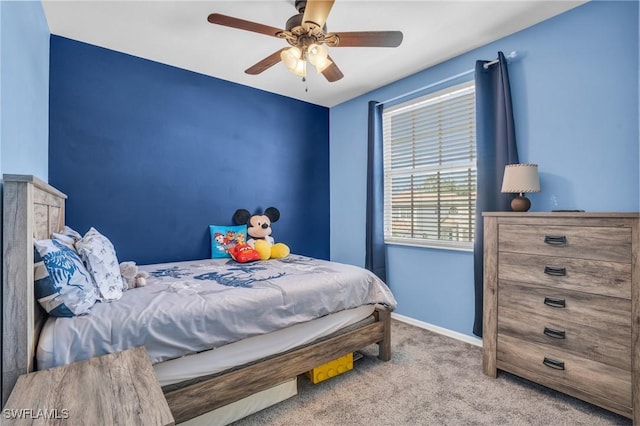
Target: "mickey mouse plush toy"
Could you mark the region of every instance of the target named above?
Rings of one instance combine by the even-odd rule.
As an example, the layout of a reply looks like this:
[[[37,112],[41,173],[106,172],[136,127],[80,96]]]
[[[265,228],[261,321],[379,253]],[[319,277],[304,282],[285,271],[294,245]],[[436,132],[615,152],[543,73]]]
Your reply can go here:
[[[274,207],[268,207],[263,214],[256,214],[252,215],[247,209],[239,209],[234,213],[233,218],[234,222],[239,225],[247,224],[247,233],[250,238],[246,242],[255,249],[260,255],[261,260],[286,258],[290,252],[289,247],[283,243],[275,243],[274,238],[271,236],[272,232],[271,224],[279,220],[280,216],[279,210]]]

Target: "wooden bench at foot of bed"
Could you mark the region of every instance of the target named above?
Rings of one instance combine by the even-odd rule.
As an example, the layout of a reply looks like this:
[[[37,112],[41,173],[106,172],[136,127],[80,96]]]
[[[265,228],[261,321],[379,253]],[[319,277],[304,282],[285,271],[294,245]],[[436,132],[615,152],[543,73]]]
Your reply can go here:
[[[391,357],[390,334],[391,324],[390,311],[380,307],[374,312],[374,319],[359,326],[323,339],[314,343],[237,368],[231,371],[163,387],[168,404],[177,423],[183,422],[286,381],[315,367],[377,342],[379,349],[379,360],[388,361]]]

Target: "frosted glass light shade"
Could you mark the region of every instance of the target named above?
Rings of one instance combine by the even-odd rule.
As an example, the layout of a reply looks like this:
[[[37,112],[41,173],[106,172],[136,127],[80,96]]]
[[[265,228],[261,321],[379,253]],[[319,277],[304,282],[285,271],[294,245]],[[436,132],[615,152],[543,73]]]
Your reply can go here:
[[[297,64],[301,57],[301,53],[302,53],[300,49],[296,47],[292,47],[282,51],[280,55],[282,62],[290,69],[295,68]]]
[[[329,67],[333,62],[327,58],[323,58],[325,59],[318,61],[315,65],[317,72],[317,73],[321,73]]]
[[[312,65],[317,66],[327,60],[328,53],[326,47],[320,44],[311,44],[307,50],[307,56],[309,61]]]
[[[292,72],[292,73],[298,76],[302,77],[306,77],[306,61],[304,60],[298,59],[300,60],[297,60],[294,67],[288,69]]]
[[[307,50],[307,57],[310,63],[316,67],[317,73],[321,73],[322,72],[333,63],[328,57],[328,53],[326,47],[320,44],[311,44]]]

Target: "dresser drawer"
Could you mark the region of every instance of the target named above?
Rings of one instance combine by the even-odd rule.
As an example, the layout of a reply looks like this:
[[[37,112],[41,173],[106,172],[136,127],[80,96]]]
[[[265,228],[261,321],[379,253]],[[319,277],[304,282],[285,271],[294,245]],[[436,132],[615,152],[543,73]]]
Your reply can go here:
[[[603,330],[619,329],[628,330],[631,326],[631,300],[606,296],[595,295],[587,293],[560,289],[552,289],[548,287],[507,281],[500,281],[498,295],[498,322],[503,308],[515,309],[523,314],[536,314],[557,322],[569,322],[599,328]]]
[[[498,230],[498,243],[500,252],[510,252],[595,260],[630,263],[632,242],[631,229],[626,227],[598,227],[576,226],[555,226],[508,224],[500,224]]]
[[[508,252],[498,252],[498,276],[499,280],[517,281],[544,285],[554,288],[575,290],[630,299],[631,293],[632,264],[628,263],[579,259],[566,257],[558,257]]]
[[[578,390],[572,394],[582,397],[589,395],[593,396],[598,402],[611,401],[613,406],[625,406],[630,413],[631,401],[631,375],[629,371],[580,357],[560,349],[550,348],[544,345],[523,341],[509,336],[499,335],[497,345],[498,368],[514,372],[531,380],[556,388],[564,388]]]
[[[508,307],[499,307],[498,334],[510,336],[529,342],[542,344],[550,347],[567,351],[574,355],[620,368],[627,371],[631,371],[631,326],[621,327],[611,327],[598,321],[591,325],[579,324],[564,318],[558,318],[554,315],[545,315],[529,312],[524,312],[516,307]]]

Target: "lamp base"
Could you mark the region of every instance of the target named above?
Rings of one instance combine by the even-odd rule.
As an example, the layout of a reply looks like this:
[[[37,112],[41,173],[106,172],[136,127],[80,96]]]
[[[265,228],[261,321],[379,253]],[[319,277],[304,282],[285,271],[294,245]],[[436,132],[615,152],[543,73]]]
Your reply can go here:
[[[526,196],[522,195],[519,195],[512,199],[511,203],[511,207],[514,212],[525,212],[529,210],[531,206],[531,202],[530,201]]]

